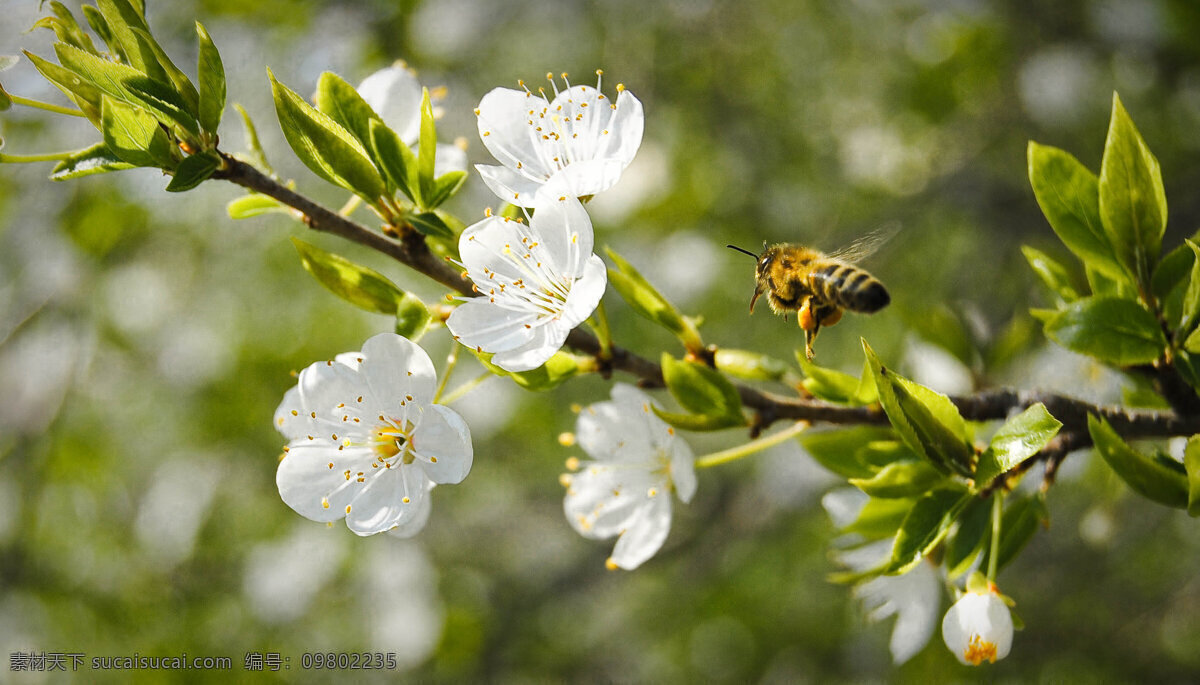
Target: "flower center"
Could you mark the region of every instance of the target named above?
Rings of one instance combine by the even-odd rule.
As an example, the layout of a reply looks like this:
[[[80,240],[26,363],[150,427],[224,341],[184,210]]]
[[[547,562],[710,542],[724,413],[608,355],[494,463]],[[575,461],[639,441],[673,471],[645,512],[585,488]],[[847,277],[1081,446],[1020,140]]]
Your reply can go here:
[[[411,449],[411,435],[414,427],[411,421],[401,422],[381,415],[382,423],[373,429],[371,437],[371,446],[376,455],[376,461],[389,468],[394,464],[398,456],[401,464],[413,463],[414,455]]]
[[[964,653],[964,658],[974,665],[978,665],[986,659],[990,663],[996,663],[997,647],[995,643],[985,641],[978,633],[971,636],[967,647]]]

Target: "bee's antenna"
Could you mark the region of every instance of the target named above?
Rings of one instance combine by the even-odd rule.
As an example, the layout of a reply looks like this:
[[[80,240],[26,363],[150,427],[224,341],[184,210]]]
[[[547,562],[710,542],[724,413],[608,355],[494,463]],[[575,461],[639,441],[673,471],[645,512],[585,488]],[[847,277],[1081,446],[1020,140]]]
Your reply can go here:
[[[744,253],[753,257],[757,260],[758,255],[745,249],[736,246],[729,243],[726,247]]]

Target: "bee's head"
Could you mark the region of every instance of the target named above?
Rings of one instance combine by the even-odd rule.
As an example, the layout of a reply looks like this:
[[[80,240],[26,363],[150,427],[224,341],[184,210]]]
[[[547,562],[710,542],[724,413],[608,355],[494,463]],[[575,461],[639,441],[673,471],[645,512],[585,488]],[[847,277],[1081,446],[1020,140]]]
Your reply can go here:
[[[743,248],[730,244],[726,247],[755,258],[756,262],[756,274],[761,274],[773,259],[775,250],[767,247],[767,244],[764,240],[763,247],[763,252],[759,255]]]

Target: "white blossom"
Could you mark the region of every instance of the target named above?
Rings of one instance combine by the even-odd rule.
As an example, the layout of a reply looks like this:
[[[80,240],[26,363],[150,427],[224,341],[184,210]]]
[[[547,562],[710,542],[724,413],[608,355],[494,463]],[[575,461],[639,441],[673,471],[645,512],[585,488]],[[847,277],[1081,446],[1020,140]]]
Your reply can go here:
[[[314,363],[300,373],[298,385],[287,392],[275,415],[275,425],[289,442],[277,472],[277,485],[283,501],[304,517],[325,523],[344,518],[348,527],[361,536],[387,531],[406,538],[422,529],[430,513],[430,491],[436,484],[461,483],[472,465],[472,446],[468,426],[456,412],[434,403],[435,369],[427,354],[413,342],[389,332],[367,339],[360,352],[342,354],[332,361]]]
[[[475,165],[486,185],[503,201],[530,208],[538,197],[588,197],[611,187],[634,158],[643,138],[644,116],[641,102],[619,84],[616,102],[609,100],[598,87],[568,85],[561,92],[551,77],[555,95],[551,100],[541,88],[537,95],[526,89],[495,88],[484,96],[476,109],[479,134],[484,144],[502,166]]]
[[[403,143],[415,150],[420,136],[421,109],[423,92],[421,86],[413,72],[402,64],[398,63],[371,73],[357,88],[358,93],[379,116],[387,126],[397,133]],[[461,146],[438,143],[435,152],[435,177],[453,171],[466,171],[468,164],[466,152]]]
[[[960,662],[966,665],[979,665],[985,660],[992,663],[1007,656],[1011,647],[1014,627],[1009,609],[994,587],[990,585],[985,592],[968,591],[947,611],[942,624],[943,638],[947,646]]]
[[[583,536],[594,540],[620,536],[607,563],[610,568],[635,569],[659,550],[670,530],[673,489],[681,501],[689,503],[697,486],[691,449],[672,429],[651,411],[651,398],[631,386],[618,383],[612,388],[612,400],[593,404],[581,411],[576,428],[577,442],[593,460],[580,462],[578,472],[564,475],[561,480],[567,488],[563,510],[569,523]]]
[[[570,331],[589,317],[599,303],[607,283],[606,269],[600,258],[592,254],[593,234],[590,219],[577,199],[570,197],[539,201],[529,224],[493,215],[465,229],[459,240],[460,258],[480,297],[469,298],[452,312],[446,324],[457,341],[480,352],[493,353],[492,363],[512,372],[525,371],[540,367],[561,347]]]
[[[855,588],[854,594],[862,601],[869,621],[882,621],[892,616],[896,617],[889,644],[894,663],[902,664],[921,651],[932,637],[936,625],[940,599],[940,583],[937,571],[931,563],[923,560],[905,574],[896,576],[879,575],[864,582]],[[890,557],[892,540],[884,540],[840,553],[836,559],[854,571],[864,571],[877,567]]]

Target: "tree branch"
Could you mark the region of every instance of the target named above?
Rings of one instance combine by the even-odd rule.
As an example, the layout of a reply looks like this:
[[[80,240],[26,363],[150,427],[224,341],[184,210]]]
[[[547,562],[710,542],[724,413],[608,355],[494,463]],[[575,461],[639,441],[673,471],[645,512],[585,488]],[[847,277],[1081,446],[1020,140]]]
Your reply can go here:
[[[1200,416],[1189,413],[1132,411],[1117,407],[1103,407],[1055,393],[1001,389],[950,398],[966,419],[978,421],[1003,419],[1036,403],[1043,403],[1051,414],[1064,424],[1063,433],[1072,435],[1070,446],[1075,449],[1089,445],[1086,416],[1093,414],[1105,418],[1122,437],[1156,437],[1200,433]],[[397,242],[320,205],[295,192],[248,164],[223,153],[225,166],[212,176],[269,196],[300,212],[305,223],[312,229],[333,234],[371,248],[400,262],[463,295],[474,296],[470,283],[460,271],[430,252],[422,236],[414,231]],[[888,419],[879,407],[848,407],[811,399],[787,397],[735,383],[743,405],[759,413],[752,427],[756,432],[779,420],[805,420],[814,423],[887,425]],[[663,387],[661,366],[621,347],[613,345],[608,362],[612,368],[631,374],[647,387]],[[578,351],[597,357],[601,352],[599,340],[581,327],[569,333],[565,344]]]

